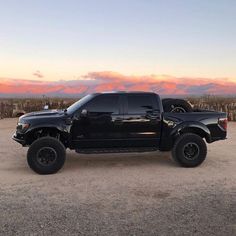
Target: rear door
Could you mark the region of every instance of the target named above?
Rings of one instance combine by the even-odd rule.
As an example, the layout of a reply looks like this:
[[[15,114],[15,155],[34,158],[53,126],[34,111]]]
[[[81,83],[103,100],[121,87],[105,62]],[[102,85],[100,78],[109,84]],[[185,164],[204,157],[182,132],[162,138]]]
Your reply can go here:
[[[126,133],[127,146],[138,147],[157,147],[159,146],[161,127],[161,115],[158,98],[156,94],[148,93],[131,93],[125,95],[125,103],[123,124],[123,128]]]

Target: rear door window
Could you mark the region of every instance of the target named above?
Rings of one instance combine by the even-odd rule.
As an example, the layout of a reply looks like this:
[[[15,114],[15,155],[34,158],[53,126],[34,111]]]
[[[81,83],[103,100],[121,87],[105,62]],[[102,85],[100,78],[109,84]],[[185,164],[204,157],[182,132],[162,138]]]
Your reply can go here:
[[[145,114],[151,112],[155,109],[157,109],[157,103],[155,103],[153,95],[149,94],[133,94],[127,96],[128,114]]]

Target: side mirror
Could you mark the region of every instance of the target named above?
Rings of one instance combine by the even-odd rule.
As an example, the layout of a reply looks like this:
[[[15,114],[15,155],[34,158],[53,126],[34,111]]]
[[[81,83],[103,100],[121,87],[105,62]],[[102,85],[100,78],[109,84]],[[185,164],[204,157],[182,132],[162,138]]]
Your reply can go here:
[[[82,116],[80,117],[87,117],[88,113],[89,112],[85,109],[82,110],[80,115]]]

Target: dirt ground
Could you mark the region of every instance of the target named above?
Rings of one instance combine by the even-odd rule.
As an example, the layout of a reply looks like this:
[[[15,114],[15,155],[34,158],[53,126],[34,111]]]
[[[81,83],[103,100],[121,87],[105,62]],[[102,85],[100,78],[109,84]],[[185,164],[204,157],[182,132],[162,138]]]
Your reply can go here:
[[[36,174],[29,169],[26,162],[26,156],[27,148],[23,148],[10,138],[15,129],[17,119],[5,119],[0,121],[0,235],[100,235],[104,236],[121,235],[182,235],[236,235],[236,123],[230,123],[228,128],[229,132],[227,140],[218,142],[208,145],[208,155],[206,160],[200,167],[189,169],[179,167],[170,159],[170,153],[118,154],[80,155],[68,150],[66,163],[63,169],[55,175],[41,176]]]

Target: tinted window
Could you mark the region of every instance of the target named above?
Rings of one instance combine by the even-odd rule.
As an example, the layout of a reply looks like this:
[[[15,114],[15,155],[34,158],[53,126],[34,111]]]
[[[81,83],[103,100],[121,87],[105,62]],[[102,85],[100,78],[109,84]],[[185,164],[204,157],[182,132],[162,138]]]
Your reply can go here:
[[[90,95],[88,95],[82,98],[78,101],[73,104],[69,107],[67,108],[67,112],[68,114],[72,114],[76,111],[82,106],[85,104],[95,96],[92,94]]]
[[[106,112],[116,114],[120,113],[119,112],[119,105],[118,100],[119,102],[119,96],[117,95],[101,95],[99,96],[94,98],[85,108],[90,112]]]
[[[128,113],[131,114],[141,114],[146,113],[154,109],[153,104],[153,97],[150,95],[128,95]]]

